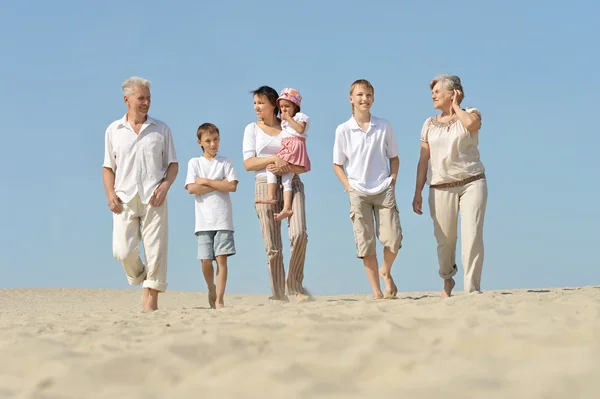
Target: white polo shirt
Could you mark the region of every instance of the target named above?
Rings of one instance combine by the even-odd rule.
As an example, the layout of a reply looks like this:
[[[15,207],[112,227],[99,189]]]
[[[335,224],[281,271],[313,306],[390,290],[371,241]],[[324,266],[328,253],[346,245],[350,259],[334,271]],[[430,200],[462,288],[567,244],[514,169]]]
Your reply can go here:
[[[369,195],[379,194],[388,188],[392,180],[390,176],[389,159],[398,156],[398,148],[395,136],[391,126],[387,120],[371,116],[370,127],[366,132],[361,128],[353,117],[336,128],[333,152],[333,162],[338,165],[345,166],[350,186],[354,189]]]
[[[195,195],[195,232],[206,231],[214,231],[225,230],[234,231],[232,211],[232,204],[229,193],[216,190],[209,193]],[[218,180],[239,181],[232,162],[228,159],[218,155],[213,159],[209,160],[203,156],[190,159],[189,163],[184,187],[187,189],[187,185],[195,183],[195,179],[199,177],[214,180]]]
[[[125,117],[110,124],[105,133],[105,153],[103,166],[112,169],[115,174],[115,193],[126,204],[138,194],[142,203],[147,204],[156,189],[165,177],[168,166],[172,163],[177,163],[176,154],[170,128],[163,122],[148,116],[139,133],[135,132]]]

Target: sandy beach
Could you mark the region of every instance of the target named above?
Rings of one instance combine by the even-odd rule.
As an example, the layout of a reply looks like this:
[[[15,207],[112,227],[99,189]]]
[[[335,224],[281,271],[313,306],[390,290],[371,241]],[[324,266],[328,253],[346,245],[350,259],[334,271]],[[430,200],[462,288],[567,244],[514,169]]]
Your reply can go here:
[[[400,293],[398,300],[373,301],[362,295],[317,296],[315,303],[278,305],[267,303],[268,295],[226,295],[227,310],[218,311],[207,309],[206,293],[168,292],[161,296],[159,312],[143,315],[138,306],[140,290],[36,289],[0,289],[0,398],[329,398],[371,398],[376,397],[435,398],[597,398],[600,391],[600,289],[596,287],[492,291],[469,296],[460,293],[449,299],[440,299],[437,292]]]

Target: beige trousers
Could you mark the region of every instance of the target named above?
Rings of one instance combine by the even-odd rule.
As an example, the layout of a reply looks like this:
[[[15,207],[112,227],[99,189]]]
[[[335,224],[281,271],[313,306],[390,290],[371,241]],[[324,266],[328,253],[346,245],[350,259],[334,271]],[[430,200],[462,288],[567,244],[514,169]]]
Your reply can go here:
[[[277,192],[277,205],[257,204],[255,205],[267,254],[267,263],[269,271],[272,294],[277,298],[284,298],[287,284],[287,293],[291,295],[299,293],[306,294],[303,286],[304,266],[308,236],[306,231],[305,202],[304,187],[299,177],[295,176],[292,181],[292,191],[293,195],[292,206],[293,214],[288,223],[288,231],[291,252],[287,278],[284,269],[282,249],[281,224],[274,219],[274,215],[282,210],[283,206],[282,190],[278,187]],[[255,199],[264,198],[267,194],[267,182],[265,178],[256,180],[255,187]],[[278,182],[282,182],[279,177]]]
[[[444,279],[450,279],[457,273],[456,258],[456,248],[459,210],[461,217],[461,244],[462,260],[464,271],[464,289],[466,293],[480,291],[481,276],[484,257],[483,228],[488,194],[486,179],[481,179],[462,186],[449,188],[430,188],[429,197],[430,210],[434,225],[434,232],[437,242],[437,248],[439,267],[439,275]]]
[[[143,281],[143,287],[157,290],[163,293],[166,289],[168,234],[168,222],[167,199],[158,209],[142,202],[138,194],[128,203],[123,203],[123,209],[121,213],[113,215],[113,255],[123,266],[130,285],[140,285]],[[139,246],[141,240],[143,244],[147,265],[144,265],[140,258],[140,251]]]

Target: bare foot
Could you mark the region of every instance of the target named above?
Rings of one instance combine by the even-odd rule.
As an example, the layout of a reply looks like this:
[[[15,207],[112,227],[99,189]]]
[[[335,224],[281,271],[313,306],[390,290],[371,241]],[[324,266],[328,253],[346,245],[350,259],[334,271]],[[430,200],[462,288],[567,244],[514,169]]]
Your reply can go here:
[[[380,268],[379,273],[380,277],[382,278],[385,284],[386,290],[385,288],[384,299],[396,299],[396,297],[398,290],[396,285],[391,274],[392,273],[386,273],[381,271],[381,269]]]
[[[373,300],[377,300],[384,299],[384,295],[380,290],[378,293],[374,293],[372,297]]]
[[[315,301],[311,294],[307,292],[308,293],[301,294],[303,293],[297,293],[296,296],[297,303],[303,303]]]
[[[453,278],[448,279],[444,280],[444,287],[442,292],[441,295],[442,298],[449,298],[451,295],[452,290],[455,286],[455,282]]]
[[[216,285],[214,284],[213,283],[212,287],[209,287],[208,298],[210,308],[215,309],[216,307],[216,301],[217,297],[216,290]]]
[[[287,296],[287,295],[280,296],[280,297],[274,295],[268,298],[270,303],[279,304],[289,303],[289,299]]]
[[[290,217],[293,215],[293,211],[290,209],[283,209],[280,213],[276,214],[275,215],[275,220],[277,221],[281,221]]]
[[[146,303],[148,300],[148,290],[147,288],[143,288],[142,290],[142,294],[141,301],[142,308],[145,308],[146,304]]]
[[[216,308],[217,310],[221,309],[225,307],[224,302],[221,300],[216,302]]]
[[[274,198],[265,197],[265,198],[255,200],[255,203],[258,204],[264,204],[273,205],[277,204],[277,200]]]
[[[158,310],[158,296],[159,292],[156,290],[148,288],[144,288],[147,292],[147,299],[145,303],[144,304],[144,312],[152,312]]]

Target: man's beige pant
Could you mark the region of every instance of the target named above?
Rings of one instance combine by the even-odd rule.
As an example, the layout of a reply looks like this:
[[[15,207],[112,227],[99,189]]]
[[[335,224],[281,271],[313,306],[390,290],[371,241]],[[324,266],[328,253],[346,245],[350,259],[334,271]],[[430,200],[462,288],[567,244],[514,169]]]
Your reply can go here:
[[[274,215],[282,210],[283,206],[282,190],[277,188],[277,205],[256,204],[256,209],[267,254],[267,261],[270,277],[271,288],[274,296],[278,298],[284,298],[287,284],[287,294],[306,294],[303,286],[304,266],[308,237],[306,223],[304,185],[296,175],[292,181],[292,191],[293,195],[292,206],[293,214],[288,222],[288,231],[290,242],[290,259],[287,277],[286,279],[282,251],[281,222],[274,220]],[[255,187],[255,199],[264,198],[268,191],[266,178],[256,180]]]
[[[429,197],[430,212],[434,223],[434,232],[437,242],[437,247],[439,267],[439,275],[444,279],[450,279],[457,273],[456,258],[456,250],[459,209],[461,217],[461,244],[462,260],[464,271],[464,289],[466,293],[480,291],[480,285],[482,269],[484,259],[483,226],[488,194],[486,179],[481,179],[462,186],[449,188],[430,188]]]
[[[123,203],[123,209],[121,213],[113,215],[113,255],[123,266],[130,285],[140,285],[143,281],[143,287],[157,290],[163,293],[166,289],[168,234],[168,223],[167,200],[158,208],[140,202],[140,198],[137,194],[128,204]],[[147,267],[141,261],[139,247],[140,239],[143,243]]]
[[[375,195],[367,195],[350,188],[348,192],[350,203],[350,218],[352,222],[358,258],[363,258],[367,256],[376,256],[376,236],[384,247],[389,249],[393,253],[397,253],[402,245],[402,232],[399,214],[395,196],[395,185],[390,185],[387,189],[380,193]]]

